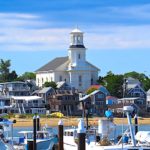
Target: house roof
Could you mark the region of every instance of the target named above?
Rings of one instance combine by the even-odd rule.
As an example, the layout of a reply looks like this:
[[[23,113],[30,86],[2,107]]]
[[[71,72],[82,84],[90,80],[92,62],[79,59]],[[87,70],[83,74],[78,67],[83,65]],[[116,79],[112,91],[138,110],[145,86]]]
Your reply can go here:
[[[68,61],[68,57],[58,57],[54,59],[43,66],[37,70],[35,71],[38,72],[46,71],[55,70],[57,68],[61,65]]]
[[[83,101],[90,97],[91,96],[97,94],[99,91],[100,93],[100,90],[96,90],[91,93],[87,95],[85,95],[85,96],[80,98],[79,101]]]
[[[111,99],[117,100],[119,98],[117,98],[113,96],[108,96],[107,95],[106,100]]]
[[[99,71],[100,71],[100,69],[94,65],[87,61],[86,61],[88,64],[95,68]]]
[[[38,92],[41,93],[46,93],[53,88],[51,87],[44,87],[43,89]]]
[[[15,100],[23,100],[27,101],[34,100],[39,100],[44,99],[38,96],[13,96],[10,98],[13,98]]]
[[[105,93],[106,96],[110,95],[109,91],[103,86],[101,85],[91,85],[90,88],[94,88],[101,91],[101,92]]]

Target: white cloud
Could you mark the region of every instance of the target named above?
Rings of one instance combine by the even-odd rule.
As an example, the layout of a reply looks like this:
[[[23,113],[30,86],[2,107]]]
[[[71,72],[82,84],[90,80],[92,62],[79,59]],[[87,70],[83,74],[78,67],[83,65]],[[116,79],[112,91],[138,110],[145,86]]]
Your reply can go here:
[[[41,51],[46,50],[50,51],[57,50],[64,50],[68,48],[70,40],[69,34],[72,29],[70,28],[50,28],[49,25],[51,22],[42,21],[40,16],[36,16],[28,14],[6,14],[2,13],[4,14],[0,14],[0,51],[4,50],[11,51]],[[94,26],[82,28],[83,31],[85,31],[85,46],[89,49],[99,50],[104,49],[123,49],[150,48],[150,25],[132,26],[109,26],[111,25],[105,26],[100,25],[98,26]]]
[[[121,49],[128,49],[150,48],[150,30],[149,32],[150,25],[143,25],[139,26],[104,26],[94,27],[94,30],[90,29],[90,33],[87,33],[86,42],[87,40],[87,45],[88,45],[90,49]]]

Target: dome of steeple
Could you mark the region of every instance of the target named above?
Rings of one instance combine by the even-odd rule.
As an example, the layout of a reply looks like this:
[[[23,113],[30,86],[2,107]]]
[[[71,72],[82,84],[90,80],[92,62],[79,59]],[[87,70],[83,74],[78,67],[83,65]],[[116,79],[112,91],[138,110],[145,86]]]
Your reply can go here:
[[[77,28],[76,28],[72,30],[71,33],[84,33],[82,31]]]

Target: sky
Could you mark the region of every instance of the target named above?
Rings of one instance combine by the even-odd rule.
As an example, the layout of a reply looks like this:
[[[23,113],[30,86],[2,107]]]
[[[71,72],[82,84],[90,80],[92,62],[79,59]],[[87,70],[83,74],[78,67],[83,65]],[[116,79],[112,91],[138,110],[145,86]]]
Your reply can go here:
[[[87,49],[87,60],[101,69],[99,76],[105,76],[109,70],[116,74],[123,74],[127,72],[134,71],[141,73],[144,73],[149,76],[150,74],[150,1],[148,0],[81,0],[7,0],[0,0],[0,59],[11,60],[11,70],[15,70],[20,75],[27,71],[32,72],[36,70],[48,62],[57,57],[67,56],[67,54],[70,42],[70,33],[77,25],[80,30],[84,32],[84,44]]]

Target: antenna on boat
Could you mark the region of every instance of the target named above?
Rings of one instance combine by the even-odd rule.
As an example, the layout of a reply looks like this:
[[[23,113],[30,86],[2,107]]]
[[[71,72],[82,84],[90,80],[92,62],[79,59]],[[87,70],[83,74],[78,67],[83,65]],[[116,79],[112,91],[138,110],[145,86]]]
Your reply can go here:
[[[131,106],[124,106],[123,109],[124,112],[126,113],[127,117],[130,130],[131,138],[133,146],[136,146],[136,143],[133,129],[132,124],[131,118],[131,114],[134,110],[135,109]]]

